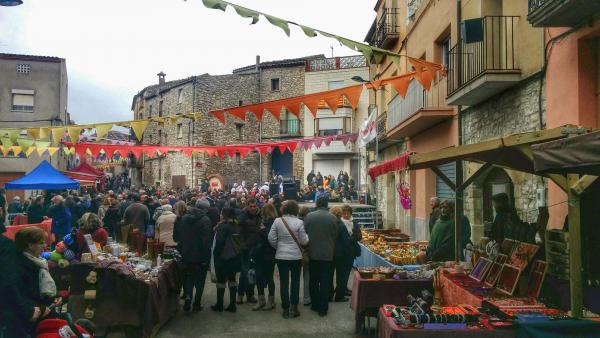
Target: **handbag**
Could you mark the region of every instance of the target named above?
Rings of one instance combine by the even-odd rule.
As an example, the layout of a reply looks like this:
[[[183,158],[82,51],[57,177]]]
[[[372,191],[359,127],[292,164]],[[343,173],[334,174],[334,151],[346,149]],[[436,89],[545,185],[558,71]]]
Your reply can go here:
[[[303,248],[300,244],[296,236],[290,228],[289,226],[283,217],[281,217],[281,219],[289,234],[290,234],[294,241],[297,245],[302,254],[302,265],[305,265],[309,263],[310,259],[308,253]]]

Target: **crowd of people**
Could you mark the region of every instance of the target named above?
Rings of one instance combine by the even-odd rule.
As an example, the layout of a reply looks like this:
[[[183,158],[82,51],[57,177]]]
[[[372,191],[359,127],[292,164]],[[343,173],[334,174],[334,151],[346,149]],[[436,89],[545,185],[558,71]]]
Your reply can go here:
[[[80,195],[76,192],[35,196],[24,211],[32,222],[48,218],[52,219],[51,231],[57,243],[68,238],[75,238],[79,255],[87,250],[84,235],[90,234],[95,242],[105,245],[109,236],[119,240],[135,229],[178,250],[183,268],[183,308],[185,312],[203,311],[202,298],[208,274],[216,285],[217,300],[210,308],[218,312],[236,312],[238,303],[253,303],[253,311],[276,309],[274,272],[276,266],[279,272],[281,309],[283,318],[294,318],[300,316],[300,290],[303,283],[303,303],[322,316],[327,315],[329,301],[348,301],[347,283],[354,259],[359,255],[360,228],[352,219],[352,210],[349,206],[328,208],[329,197],[320,195],[316,201],[316,209],[312,211],[293,200],[283,200],[279,194],[269,196],[268,192],[256,185],[247,191],[238,188],[227,191],[219,190],[187,189],[162,191],[154,189]],[[3,297],[10,294],[0,316],[13,319],[8,330],[31,333],[35,322],[47,316],[50,303],[59,302],[47,266],[39,256],[46,247],[47,234],[39,228],[32,227],[18,232],[14,243],[2,236],[0,242],[3,276],[1,288]],[[225,306],[225,293],[229,290],[229,303]],[[6,230],[2,224],[0,231]]]
[[[356,184],[353,178],[349,176],[347,172],[340,171],[337,178],[333,175],[327,175],[323,176],[320,172],[315,173],[312,169],[305,179],[307,183],[299,193],[299,199],[305,201],[315,201],[324,196],[333,202],[344,202],[358,199],[358,196]]]

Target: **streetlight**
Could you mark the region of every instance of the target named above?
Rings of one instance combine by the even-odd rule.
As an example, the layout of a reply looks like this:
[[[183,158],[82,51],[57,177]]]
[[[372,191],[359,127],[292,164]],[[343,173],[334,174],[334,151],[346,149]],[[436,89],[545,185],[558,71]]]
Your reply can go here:
[[[23,1],[21,0],[0,0],[0,6],[6,6],[6,7],[22,5],[23,3]]]
[[[378,228],[378,202],[379,202],[377,190],[377,179],[375,179],[374,186],[374,194],[376,198],[374,224],[375,228]],[[379,159],[378,128],[378,122],[376,119],[375,124],[375,130],[376,134],[375,141],[375,149],[376,155],[375,159],[376,165],[379,163]],[[365,84],[371,84],[371,81],[366,80],[357,75],[350,78],[352,81]],[[377,102],[377,93],[378,89],[374,86],[370,86],[375,89],[375,111],[374,113],[378,115]]]

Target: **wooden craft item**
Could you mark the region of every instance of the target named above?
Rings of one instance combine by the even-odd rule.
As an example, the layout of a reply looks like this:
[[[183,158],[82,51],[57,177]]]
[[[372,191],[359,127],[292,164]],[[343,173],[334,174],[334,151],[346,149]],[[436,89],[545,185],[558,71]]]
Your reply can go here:
[[[483,257],[480,257],[475,266],[469,275],[469,277],[479,282],[481,282],[486,279],[485,278],[490,269],[493,262],[487,258]]]
[[[535,260],[532,265],[528,280],[528,287],[527,296],[534,298],[538,297],[540,293],[547,269],[547,265],[545,261]]]
[[[510,256],[510,264],[517,267],[522,270],[524,270],[535,255],[539,249],[538,245],[521,242],[516,247],[513,251]]]
[[[484,284],[484,286],[491,288],[495,287],[497,281],[498,281],[503,265],[499,263],[495,262],[493,262],[488,274],[485,279]]]
[[[518,244],[519,242],[515,240],[511,239],[504,239],[500,247],[500,253],[510,256]]]

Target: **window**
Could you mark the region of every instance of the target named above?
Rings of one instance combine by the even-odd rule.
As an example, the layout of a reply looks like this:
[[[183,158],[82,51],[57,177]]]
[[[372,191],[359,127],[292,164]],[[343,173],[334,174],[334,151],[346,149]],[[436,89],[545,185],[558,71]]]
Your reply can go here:
[[[342,80],[338,80],[340,81],[329,81],[328,84],[328,90],[338,89],[344,87],[344,81]]]
[[[238,105],[240,106],[243,106],[243,100],[239,100],[238,104],[239,103]]]
[[[237,130],[238,136],[238,140],[243,140],[243,124],[240,124],[236,123],[235,125]]]
[[[29,64],[18,64],[17,67],[17,73],[27,74],[30,73],[31,69],[31,65]]]
[[[182,124],[180,123],[178,124],[177,125],[177,138],[181,139],[182,137],[183,139],[183,131]]]
[[[162,117],[163,115],[163,103],[162,99],[159,103],[159,117]]]
[[[183,101],[183,88],[180,88],[178,91],[178,102],[180,105]]]
[[[152,104],[150,104],[148,110],[148,117],[151,117],[152,115],[152,108],[153,108]]]
[[[449,67],[449,61],[450,55],[449,55],[451,47],[450,44],[450,37],[447,37],[446,39],[441,42],[440,43],[440,62],[447,70]]]
[[[344,118],[318,118],[317,121],[317,132],[318,136],[328,136],[342,134],[344,130]]]
[[[240,164],[241,162],[241,156],[239,152],[237,150],[235,156],[236,164]]]
[[[271,91],[280,91],[280,79],[278,78],[272,78],[271,81]]]
[[[12,89],[12,111],[17,112],[34,112],[34,90],[24,90]]]
[[[157,143],[160,144],[162,141],[162,130],[158,130],[158,139]]]

